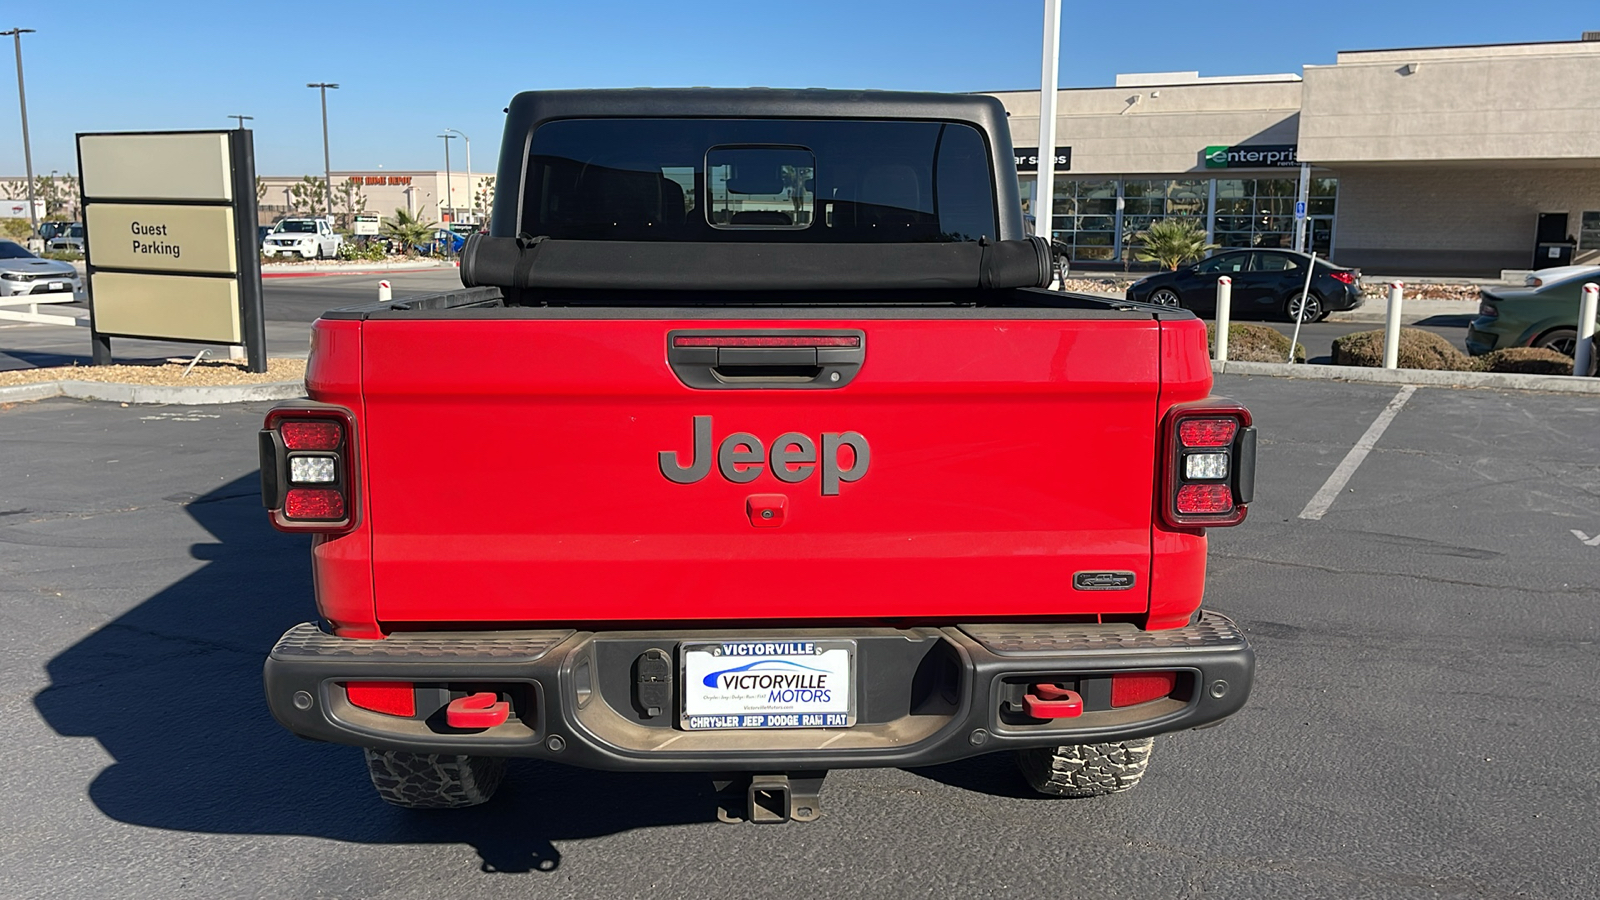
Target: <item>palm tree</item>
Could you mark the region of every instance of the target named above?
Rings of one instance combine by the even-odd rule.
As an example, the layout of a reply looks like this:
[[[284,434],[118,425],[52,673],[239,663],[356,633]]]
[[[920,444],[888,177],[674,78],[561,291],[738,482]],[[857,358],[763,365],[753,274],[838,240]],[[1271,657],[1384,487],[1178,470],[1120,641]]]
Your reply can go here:
[[[1141,262],[1155,262],[1169,270],[1175,270],[1184,264],[1199,259],[1219,245],[1206,243],[1203,229],[1193,220],[1186,218],[1169,218],[1154,223],[1147,229],[1133,236],[1144,244],[1136,252],[1135,257]]]
[[[434,233],[439,227],[438,223],[428,223],[424,219],[414,216],[403,209],[396,208],[393,219],[383,221],[379,227],[382,235],[398,244],[401,252],[410,253],[418,246],[430,242],[433,238]]]

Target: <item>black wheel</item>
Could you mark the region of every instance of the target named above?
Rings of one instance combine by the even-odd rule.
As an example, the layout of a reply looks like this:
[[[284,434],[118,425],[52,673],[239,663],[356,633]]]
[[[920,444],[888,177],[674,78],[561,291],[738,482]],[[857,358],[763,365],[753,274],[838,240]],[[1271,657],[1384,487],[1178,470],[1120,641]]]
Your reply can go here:
[[[1305,295],[1303,307],[1301,301],[1301,293],[1297,291],[1289,295],[1285,302],[1284,313],[1288,321],[1292,322],[1296,321],[1297,314],[1301,323],[1319,321],[1325,314],[1322,300],[1316,292],[1311,292]]]
[[[1153,746],[1153,737],[1120,742],[1023,749],[1016,753],[1017,762],[1024,776],[1037,791],[1054,796],[1086,798],[1128,791],[1137,786],[1147,769]]]
[[[1181,298],[1175,291],[1169,288],[1159,288],[1150,295],[1149,302],[1156,305],[1172,307],[1177,307],[1181,306]]]
[[[1568,356],[1575,356],[1578,339],[1577,329],[1571,328],[1557,328],[1543,334],[1532,343],[1531,347],[1550,349]],[[1589,377],[1595,376],[1600,370],[1600,340],[1596,340],[1590,355]]]
[[[415,809],[438,809],[476,806],[490,800],[503,779],[506,763],[505,758],[450,755],[418,754],[401,751],[386,751],[364,748],[365,758],[373,786],[383,800],[396,806]]]
[[[1551,349],[1568,356],[1574,356],[1578,337],[1577,330],[1573,328],[1557,328],[1543,334],[1533,342],[1532,347]]]

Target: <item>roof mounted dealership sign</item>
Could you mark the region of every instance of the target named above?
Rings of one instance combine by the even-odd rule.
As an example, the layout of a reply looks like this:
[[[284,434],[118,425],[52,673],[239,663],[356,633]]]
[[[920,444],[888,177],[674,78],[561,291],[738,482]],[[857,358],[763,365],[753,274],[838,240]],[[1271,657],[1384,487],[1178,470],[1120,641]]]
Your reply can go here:
[[[110,363],[110,339],[117,336],[246,346],[249,371],[266,372],[265,341],[256,228],[257,217],[252,133],[246,129],[229,131],[90,134],[77,135],[94,363]]]
[[[1299,165],[1297,158],[1297,144],[1278,145],[1207,146],[1203,152],[1205,168],[1251,168],[1294,167]]]

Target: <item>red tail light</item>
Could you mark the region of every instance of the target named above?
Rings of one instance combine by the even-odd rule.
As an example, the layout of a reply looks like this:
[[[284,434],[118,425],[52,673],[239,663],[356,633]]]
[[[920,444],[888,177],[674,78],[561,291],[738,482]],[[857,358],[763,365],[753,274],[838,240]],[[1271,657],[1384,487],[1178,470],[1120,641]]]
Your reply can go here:
[[[317,489],[291,488],[287,493],[284,505],[284,514],[287,518],[302,520],[341,520],[345,518],[345,507],[343,495],[335,489]]]
[[[1224,447],[1231,444],[1239,428],[1238,420],[1232,418],[1186,418],[1179,423],[1179,435],[1181,443],[1186,447],[1195,448]]]
[[[302,402],[273,408],[268,414],[260,439],[261,472],[263,505],[269,509],[274,526],[285,531],[342,534],[355,528],[357,515],[353,416],[343,407]]]
[[[328,421],[287,421],[282,423],[279,430],[286,448],[290,450],[336,450],[342,441],[343,430],[338,422]]]
[[[1335,280],[1345,284],[1354,284],[1356,277],[1351,271],[1336,270],[1329,273]]]
[[[1163,430],[1163,476],[1161,482],[1162,497],[1159,507],[1163,521],[1170,527],[1183,528],[1236,525],[1244,519],[1254,491],[1255,432],[1250,414],[1244,407],[1217,398],[1173,407],[1167,415]]]
[[[1111,689],[1111,707],[1120,708],[1139,704],[1171,695],[1176,686],[1176,672],[1134,672],[1136,673],[1113,673]]]
[[[1177,512],[1184,515],[1200,515],[1221,514],[1231,512],[1234,506],[1231,488],[1224,484],[1184,484],[1178,491],[1175,504]]]

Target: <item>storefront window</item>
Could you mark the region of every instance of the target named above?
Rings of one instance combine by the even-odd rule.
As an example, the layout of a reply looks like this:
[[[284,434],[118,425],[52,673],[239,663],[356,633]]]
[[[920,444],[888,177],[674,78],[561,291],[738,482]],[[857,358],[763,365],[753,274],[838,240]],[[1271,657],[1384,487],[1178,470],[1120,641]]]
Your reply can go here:
[[[1114,257],[1117,184],[1114,180],[1083,181],[1057,176],[1055,180],[1055,210],[1053,236],[1071,246],[1071,258],[1079,260],[1108,260]]]
[[[1209,183],[1199,179],[1169,180],[1164,179],[1138,180],[1131,179],[1124,182],[1124,207],[1122,225],[1121,259],[1126,262],[1135,261],[1138,249],[1143,245],[1138,235],[1156,222],[1171,218],[1193,218],[1201,231],[1205,230],[1208,207]]]
[[[1581,213],[1578,249],[1585,250],[1600,250],[1600,211],[1585,211]]]
[[[1295,199],[1298,189],[1298,180],[1293,178],[1264,178],[1260,179],[1222,179],[1217,182],[1217,214],[1214,226],[1214,242],[1225,248],[1242,247],[1288,248],[1293,245]],[[1331,178],[1316,180],[1330,182]]]
[[[1224,248],[1253,247],[1288,248],[1293,246],[1298,178],[1215,179],[1215,209],[1209,205],[1213,184],[1211,179],[1122,179],[1082,180],[1056,176],[1052,236],[1070,246],[1072,260],[1133,262],[1139,245],[1137,234],[1159,220],[1192,216],[1203,229],[1209,225],[1212,241]],[[1313,178],[1309,186],[1307,208],[1307,249],[1326,257],[1331,248],[1338,182],[1333,178]],[[1600,248],[1600,213],[1596,213],[1584,245]],[[1032,182],[1023,184],[1024,200],[1037,201]],[[1123,207],[1118,211],[1119,186]]]

